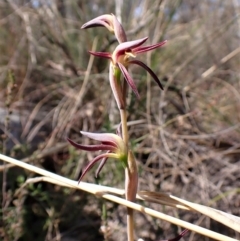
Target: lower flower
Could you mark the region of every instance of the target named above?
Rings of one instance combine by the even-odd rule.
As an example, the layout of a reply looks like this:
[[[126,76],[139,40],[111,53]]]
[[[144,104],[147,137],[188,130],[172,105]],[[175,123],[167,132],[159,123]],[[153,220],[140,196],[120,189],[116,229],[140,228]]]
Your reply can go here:
[[[78,149],[89,151],[97,151],[101,150],[103,151],[107,151],[107,152],[99,155],[94,158],[84,169],[79,180],[79,183],[85,175],[95,164],[96,163],[101,160],[101,162],[98,169],[97,170],[97,174],[95,175],[98,175],[108,158],[113,158],[121,161],[122,162],[124,167],[127,167],[127,163],[128,153],[127,148],[121,137],[115,134],[109,133],[97,133],[83,132],[82,130],[81,134],[90,138],[97,141],[99,141],[102,143],[95,145],[85,145],[79,144],[68,138],[68,142],[72,145]]]

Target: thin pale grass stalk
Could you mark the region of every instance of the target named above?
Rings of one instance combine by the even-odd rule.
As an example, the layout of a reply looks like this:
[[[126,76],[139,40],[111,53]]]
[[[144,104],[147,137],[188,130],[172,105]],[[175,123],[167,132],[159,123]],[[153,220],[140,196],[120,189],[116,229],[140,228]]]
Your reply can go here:
[[[49,91],[51,92],[46,95],[46,96],[37,103],[31,113],[28,117],[26,121],[26,123],[23,129],[22,134],[23,137],[27,135],[30,131],[30,129],[33,124],[34,119],[36,118],[38,113],[39,113],[41,108],[42,108],[44,104],[48,103],[52,97],[52,96],[56,94],[56,90],[53,91]]]
[[[111,194],[106,194],[106,190],[100,191],[99,187],[93,184],[89,184],[82,182],[79,184],[75,181],[69,179],[47,171],[29,164],[25,163],[4,155],[0,154],[0,159],[6,162],[8,162],[25,169],[39,174],[44,176],[42,180],[48,181],[49,180],[54,183],[61,186],[62,185],[82,190],[93,194],[119,204],[146,214],[169,222],[176,225],[180,226],[198,233],[216,240],[223,241],[237,241],[237,240],[215,232],[181,220],[162,213],[135,203],[126,200]]]
[[[184,88],[185,93],[186,92],[189,91],[189,90],[197,87],[198,86],[211,75],[219,68],[219,66],[224,64],[228,61],[234,57],[238,54],[240,53],[240,47],[239,47],[232,51],[220,60],[219,63],[212,66],[201,74],[201,77],[189,85]]]
[[[187,206],[188,206],[194,210],[199,212],[225,225],[238,232],[240,232],[240,218],[231,214],[226,213],[216,209],[198,204],[189,202],[185,200],[178,198],[174,196],[170,195],[170,197]]]

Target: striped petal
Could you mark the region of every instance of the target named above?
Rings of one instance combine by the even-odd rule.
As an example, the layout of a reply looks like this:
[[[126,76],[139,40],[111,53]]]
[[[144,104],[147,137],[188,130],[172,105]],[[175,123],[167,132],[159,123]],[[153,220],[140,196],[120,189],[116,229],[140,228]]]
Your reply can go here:
[[[123,141],[120,137],[115,134],[109,133],[94,133],[81,131],[80,133],[85,136],[94,140],[99,141],[106,145],[109,145],[118,149],[118,148],[122,148],[123,142]]]
[[[83,171],[80,177],[78,182],[80,182],[87,172],[93,167],[95,163],[102,159],[107,157],[108,158],[117,158],[119,157],[115,154],[111,153],[105,153],[100,155],[99,155],[96,157],[89,163],[88,164]]]
[[[109,157],[106,157],[102,159],[96,171],[95,176],[97,179],[99,175],[99,174],[106,162],[108,158]],[[109,153],[111,152],[106,152]]]
[[[137,88],[132,78],[129,74],[126,68],[120,63],[118,63],[118,65],[121,71],[124,76],[124,77],[131,88],[137,97],[138,98],[140,98],[140,96],[138,92]]]
[[[97,57],[101,57],[109,59],[113,58],[112,57],[111,53],[105,52],[99,52],[87,51],[92,55],[93,55]]]
[[[167,43],[167,39],[166,41],[161,42],[154,45],[139,47],[133,49],[132,51],[136,54],[137,54],[149,51],[160,47]]]
[[[112,15],[108,14],[104,14],[89,21],[82,26],[81,29],[85,29],[95,27],[106,27],[109,31],[113,32],[114,31],[112,22],[113,20],[113,19]]]
[[[82,150],[91,151],[95,151],[106,150],[115,151],[116,149],[116,147],[114,147],[111,145],[106,144],[92,145],[85,145],[79,144],[75,142],[68,138],[67,139],[70,144],[78,149]]]
[[[136,64],[142,67],[146,70],[147,70],[148,73],[152,76],[154,80],[163,91],[163,87],[160,81],[154,72],[146,65],[142,62],[138,60],[132,60],[127,63],[132,64]]]
[[[118,20],[115,15],[112,14],[113,19],[113,23],[114,31],[116,37],[119,43],[125,42],[127,41],[127,37],[125,32],[121,24]]]
[[[110,32],[114,32],[115,35],[119,43],[126,42],[127,40],[126,34],[121,24],[118,20],[115,15],[111,14],[104,14],[89,21],[82,26],[81,29],[85,29],[95,27],[106,27]]]

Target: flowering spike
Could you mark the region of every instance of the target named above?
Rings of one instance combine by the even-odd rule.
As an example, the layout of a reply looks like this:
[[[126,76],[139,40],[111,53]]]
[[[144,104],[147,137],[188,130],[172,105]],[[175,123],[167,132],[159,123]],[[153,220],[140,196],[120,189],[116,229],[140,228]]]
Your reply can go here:
[[[155,81],[163,91],[163,87],[160,81],[154,72],[146,65],[142,62],[138,60],[132,60],[128,62],[131,64],[136,64],[142,67],[147,70],[150,75],[152,76]]]

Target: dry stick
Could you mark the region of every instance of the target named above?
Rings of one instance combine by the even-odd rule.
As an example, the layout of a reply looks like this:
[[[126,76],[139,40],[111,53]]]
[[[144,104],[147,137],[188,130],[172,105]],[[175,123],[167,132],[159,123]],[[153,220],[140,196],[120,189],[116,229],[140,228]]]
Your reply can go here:
[[[172,198],[178,201],[183,204],[188,206],[201,213],[213,219],[214,219],[238,232],[240,232],[240,227],[239,222],[240,224],[240,218],[231,214],[223,212],[219,210],[201,205],[200,204],[192,203],[174,196],[172,195],[169,196]],[[225,222],[228,221],[228,223]]]
[[[55,183],[60,185],[64,184],[67,186],[85,191],[104,198],[117,203],[125,206],[131,209],[133,209],[152,216],[161,219],[188,229],[196,232],[205,236],[221,241],[237,241],[237,240],[226,236],[189,223],[170,216],[154,210],[132,202],[126,200],[115,196],[110,194],[105,194],[105,190],[101,191],[99,189],[99,185],[89,184],[82,182],[78,185],[78,182],[69,179],[47,171],[42,169],[23,162],[17,160],[7,156],[0,154],[0,159],[7,162],[11,163],[15,165],[36,173],[55,180]]]

